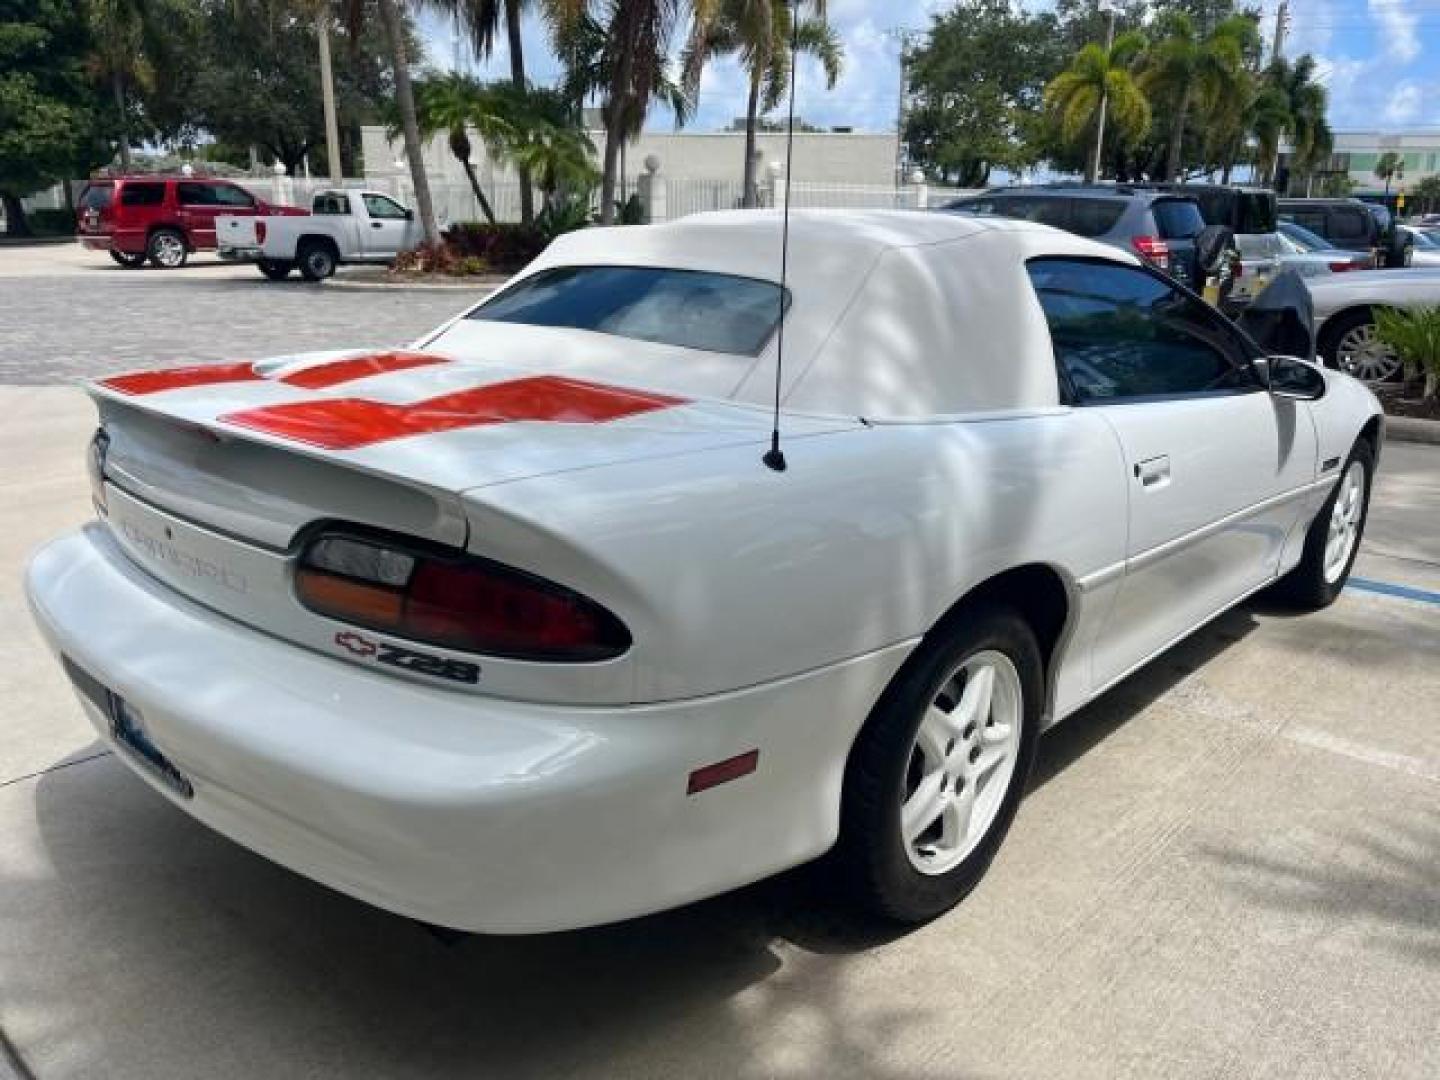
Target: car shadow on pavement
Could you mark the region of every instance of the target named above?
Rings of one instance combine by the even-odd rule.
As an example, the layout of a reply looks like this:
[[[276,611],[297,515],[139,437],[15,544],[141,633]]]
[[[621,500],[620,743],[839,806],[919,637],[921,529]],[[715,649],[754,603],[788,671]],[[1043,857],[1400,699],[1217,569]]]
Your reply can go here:
[[[25,946],[7,945],[6,996],[30,1013],[46,1016],[42,1056],[66,1060],[69,1075],[182,1076],[175,1061],[205,1062],[206,1075],[292,1075],[616,1075],[760,1076],[784,1070],[797,1075],[899,1077],[907,1074],[889,1064],[889,1050],[908,1030],[944,1027],[944,1002],[854,1000],[846,991],[848,967],[907,931],[868,922],[835,903],[823,866],[809,866],[686,908],[599,929],[517,938],[474,936],[448,942],[419,924],[376,910],[276,866],[195,823],[137,780],[112,756],[45,774],[36,785],[35,810],[40,846],[53,872],[0,883],[0,919]],[[1225,616],[1066,722],[1043,739],[1034,784],[1044,784],[1256,624],[1244,609]],[[760,1047],[756,1029],[772,1033]]]

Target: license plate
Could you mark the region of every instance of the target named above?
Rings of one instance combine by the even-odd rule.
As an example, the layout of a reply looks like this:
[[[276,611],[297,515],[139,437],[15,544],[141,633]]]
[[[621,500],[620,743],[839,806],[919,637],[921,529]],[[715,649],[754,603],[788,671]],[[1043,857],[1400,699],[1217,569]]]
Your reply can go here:
[[[108,716],[110,735],[123,749],[176,794],[188,799],[194,795],[193,786],[181,771],[160,751],[146,731],[139,711],[68,658],[63,657],[64,666],[78,689]]]
[[[184,798],[192,798],[194,791],[190,782],[184,775],[156,746],[144,729],[139,712],[118,695],[111,692],[111,733],[118,743],[128,749],[155,775],[170,789]]]

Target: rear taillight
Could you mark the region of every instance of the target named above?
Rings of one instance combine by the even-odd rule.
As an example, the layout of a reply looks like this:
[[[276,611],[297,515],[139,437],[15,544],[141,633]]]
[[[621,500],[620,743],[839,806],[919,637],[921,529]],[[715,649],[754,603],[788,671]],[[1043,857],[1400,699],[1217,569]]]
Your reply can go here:
[[[255,224],[255,238],[257,243],[264,243],[267,235],[267,227],[265,221],[257,221]]]
[[[1132,241],[1133,247],[1140,256],[1162,270],[1168,270],[1170,266],[1170,250],[1167,243],[1162,238],[1151,236],[1135,236]]]
[[[1363,265],[1350,260],[1341,260],[1328,262],[1329,269],[1334,273],[1341,273],[1361,269]]]
[[[622,622],[599,604],[563,586],[505,566],[471,556],[433,553],[409,545],[347,532],[327,532],[315,538],[303,549],[295,575],[296,594],[303,605],[316,613],[354,625],[458,651],[534,661],[581,662],[610,659],[630,648],[631,636]]]

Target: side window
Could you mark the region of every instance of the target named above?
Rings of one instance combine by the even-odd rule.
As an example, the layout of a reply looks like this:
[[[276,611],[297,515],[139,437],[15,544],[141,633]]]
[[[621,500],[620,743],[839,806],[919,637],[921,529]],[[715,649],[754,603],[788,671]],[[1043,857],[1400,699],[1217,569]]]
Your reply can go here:
[[[128,182],[122,187],[120,201],[123,206],[158,206],[164,202],[164,184],[156,182]]]
[[[318,215],[340,216],[351,214],[348,197],[342,194],[330,193],[322,193],[315,196],[312,202],[312,213]]]
[[[1102,199],[1078,198],[1071,201],[1072,218],[1070,227],[1072,231],[1081,236],[1088,237],[1102,236],[1116,226],[1124,212],[1126,205],[1123,201],[1116,199]]]
[[[255,204],[255,199],[249,192],[237,186],[225,185],[210,185],[211,197],[214,204],[227,207],[236,207],[253,208]]]
[[[1371,233],[1368,211],[1358,208],[1339,208],[1332,213],[1332,239],[1349,242],[1368,241]]]
[[[363,194],[362,197],[368,213],[371,218],[380,219],[407,219],[407,213],[400,205],[387,197],[381,195]]]
[[[1070,218],[1069,209],[1070,199],[1057,197],[1014,196],[996,199],[996,213],[1006,217],[1045,224],[1068,230]]]
[[[179,203],[186,206],[209,206],[215,204],[212,186],[203,183],[191,182],[182,182],[177,185]]]
[[[1329,237],[1328,221],[1326,214],[1322,211],[1295,211],[1288,214],[1288,219],[1301,226],[1323,237]]]
[[[1246,362],[1248,357],[1240,335],[1213,310],[1154,275],[1138,269],[1095,261],[1043,258],[1030,261],[1027,270],[1047,320],[1060,372],[1076,404],[1102,404],[1126,400],[1256,388],[1260,385]]]

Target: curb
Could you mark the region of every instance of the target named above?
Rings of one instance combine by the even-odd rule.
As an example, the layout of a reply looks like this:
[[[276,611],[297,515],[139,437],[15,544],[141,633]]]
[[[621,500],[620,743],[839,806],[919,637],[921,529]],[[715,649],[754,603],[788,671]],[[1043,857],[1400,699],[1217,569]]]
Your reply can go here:
[[[1387,416],[1384,421],[1385,440],[1436,445],[1440,445],[1440,421],[1429,420],[1406,417],[1393,417]]]
[[[324,282],[325,287],[358,290],[385,291],[419,291],[446,292],[487,295],[499,287],[498,283],[468,283],[446,284],[426,282],[354,281],[341,280],[337,277],[333,277]]]

